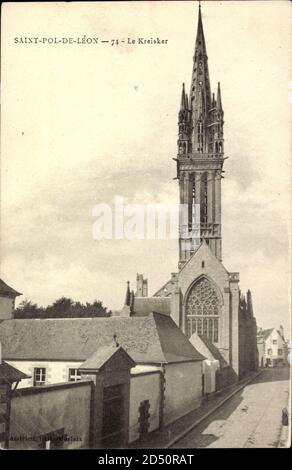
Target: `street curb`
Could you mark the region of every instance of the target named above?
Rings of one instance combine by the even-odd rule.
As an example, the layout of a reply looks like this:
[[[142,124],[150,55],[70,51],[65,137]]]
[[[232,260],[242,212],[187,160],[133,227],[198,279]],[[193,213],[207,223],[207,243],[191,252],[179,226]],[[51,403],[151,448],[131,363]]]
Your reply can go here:
[[[174,444],[185,436],[192,430],[218,409],[230,399],[240,391],[249,383],[261,374],[261,370],[255,375],[254,375],[247,380],[243,383],[235,390],[229,395],[226,397],[219,403],[210,410],[204,415],[192,424],[182,432],[171,440],[168,444],[164,446],[165,450],[169,448]]]

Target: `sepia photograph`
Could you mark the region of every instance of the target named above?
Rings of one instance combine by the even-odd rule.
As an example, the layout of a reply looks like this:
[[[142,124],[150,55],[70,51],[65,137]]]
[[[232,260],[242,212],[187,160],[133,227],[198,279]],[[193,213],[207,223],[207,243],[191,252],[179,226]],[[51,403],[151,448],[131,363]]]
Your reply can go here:
[[[193,464],[198,449],[291,448],[291,211],[292,3],[288,0],[140,0],[133,1],[3,2],[1,20],[1,178],[0,365],[0,455],[23,451],[96,449],[96,463],[105,465],[118,464],[127,468],[136,464]],[[139,458],[133,456],[137,449],[144,449]]]

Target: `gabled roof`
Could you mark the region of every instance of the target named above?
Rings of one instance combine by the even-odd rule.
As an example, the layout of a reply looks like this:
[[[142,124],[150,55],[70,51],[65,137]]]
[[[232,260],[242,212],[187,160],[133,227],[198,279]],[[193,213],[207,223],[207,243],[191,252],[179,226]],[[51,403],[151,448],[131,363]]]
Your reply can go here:
[[[168,315],[170,315],[171,311],[171,304],[170,306],[171,299],[168,297],[134,297],[133,312],[134,316],[143,316],[147,315],[152,312]]]
[[[258,336],[264,339],[265,340],[269,337],[272,332],[273,332],[274,328],[269,328],[271,329],[261,330],[258,335]]]
[[[164,296],[162,297],[170,296],[172,291],[172,281],[171,279],[168,281],[157,291],[155,293],[153,296],[153,297],[157,297]]]
[[[186,268],[196,256],[198,252],[204,250],[204,249],[208,251],[208,253],[214,260],[217,264],[221,266],[224,272],[229,275],[229,273],[226,269],[222,262],[217,258],[210,248],[211,247],[207,244],[205,239],[203,239],[199,246],[196,248],[191,256],[183,265],[180,271],[182,271],[186,269]]]
[[[103,368],[109,361],[113,359],[115,355],[119,354],[123,356],[125,361],[127,361],[129,365],[129,368],[133,367],[137,364],[133,360],[125,351],[121,346],[117,346],[116,344],[112,344],[112,345],[99,348],[78,368],[84,371],[84,369],[89,370],[99,370]]]
[[[1,279],[0,280],[0,295],[14,298],[15,297],[21,295],[23,295],[22,294],[18,292],[9,286]]]
[[[190,342],[181,330],[177,326],[171,318],[164,315],[154,315],[155,320],[161,346],[164,353],[165,358],[167,362],[178,362],[183,361],[187,359],[199,361],[202,361],[206,358],[200,354]]]
[[[133,359],[136,363],[149,364],[186,361],[191,360],[202,360],[201,356],[192,345],[169,316],[155,313],[151,313],[142,317],[123,317],[72,319],[20,319],[4,320],[0,325],[0,340],[2,344],[3,358],[11,360],[56,360],[84,362],[101,347],[109,346],[114,343],[114,333],[118,342]]]
[[[1,364],[0,362],[0,381],[2,380],[7,381],[10,383],[12,383],[20,381],[20,380],[29,378],[31,377],[27,375],[4,361],[3,360]]]
[[[221,268],[224,272],[226,274],[229,276],[230,274],[226,269],[222,262],[216,257],[210,248],[210,247],[206,242],[204,238],[201,243],[197,246],[191,256],[182,266],[180,270],[179,274],[188,267],[190,263],[194,260],[198,253],[205,249],[212,259],[213,258],[216,263],[221,266]],[[170,296],[170,295],[172,291],[172,279],[171,279],[165,283],[160,289],[155,292],[154,297],[164,297]]]
[[[257,338],[260,339],[267,340],[268,338],[274,330],[276,330],[280,337],[284,340],[284,336],[283,338],[281,331],[276,329],[277,328],[269,328],[271,329],[261,330],[259,331],[257,335]]]

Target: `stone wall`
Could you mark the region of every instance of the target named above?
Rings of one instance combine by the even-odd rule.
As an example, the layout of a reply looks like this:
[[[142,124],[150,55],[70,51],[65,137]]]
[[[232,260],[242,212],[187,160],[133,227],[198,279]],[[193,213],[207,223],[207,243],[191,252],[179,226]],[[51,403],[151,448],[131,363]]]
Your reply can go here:
[[[168,424],[172,422],[196,408],[200,406],[202,398],[202,361],[197,361],[195,362],[180,362],[167,365],[165,369],[165,389],[164,412],[164,424]]]
[[[10,429],[10,434],[9,449],[40,449],[45,448],[45,441],[49,440],[48,435],[51,433],[60,432],[63,436],[60,440],[60,447],[69,449],[88,448],[90,444],[90,410],[91,404],[92,382],[88,381],[75,382],[38,387],[25,388],[15,391],[11,402]]]
[[[140,438],[140,421],[139,423],[140,413],[139,409],[142,403],[147,400],[149,403],[149,420],[148,418],[149,426],[148,431],[150,432],[159,428],[160,420],[161,392],[161,372],[157,370],[156,372],[137,374],[131,376],[130,388],[129,435],[129,442],[132,442]]]

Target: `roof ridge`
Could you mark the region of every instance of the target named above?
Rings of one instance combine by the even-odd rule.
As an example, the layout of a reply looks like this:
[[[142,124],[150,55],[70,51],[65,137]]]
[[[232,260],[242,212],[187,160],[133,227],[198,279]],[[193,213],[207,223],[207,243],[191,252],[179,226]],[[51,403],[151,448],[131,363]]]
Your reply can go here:
[[[206,358],[200,353],[199,353],[186,336],[176,324],[170,316],[153,313],[153,317],[155,322],[162,350],[167,362],[173,362],[168,359],[167,355],[170,355],[174,357],[179,357],[176,351],[170,352],[166,350],[164,352],[164,345],[167,350],[167,347],[170,343],[166,344],[166,339],[171,340],[165,333],[160,331],[162,325],[158,325],[155,319],[155,315],[159,315],[159,317],[164,319],[168,324],[173,332],[176,327],[177,335],[177,343],[179,339],[184,340],[184,345],[182,343],[180,346],[184,346],[193,350],[192,353],[194,354],[192,358],[188,352],[182,350],[180,357],[189,360],[203,360]],[[169,330],[168,333],[172,333]]]
[[[212,251],[210,247],[206,242],[204,238],[199,245],[192,254],[190,258],[184,263],[179,272],[181,272],[190,262],[193,258],[203,246],[207,247],[211,255],[222,267],[225,270],[226,274],[229,274],[229,272],[224,265],[223,262],[218,259]]]
[[[166,287],[171,281],[171,277],[169,280],[162,285],[162,287],[161,287],[154,293],[152,297],[159,298],[160,297],[164,297],[162,296],[158,296],[156,297],[156,294]],[[166,295],[165,297],[167,297]]]
[[[7,284],[0,278],[0,293],[2,293],[4,295],[11,295],[15,297],[21,295],[23,295],[22,294],[11,287]]]

